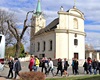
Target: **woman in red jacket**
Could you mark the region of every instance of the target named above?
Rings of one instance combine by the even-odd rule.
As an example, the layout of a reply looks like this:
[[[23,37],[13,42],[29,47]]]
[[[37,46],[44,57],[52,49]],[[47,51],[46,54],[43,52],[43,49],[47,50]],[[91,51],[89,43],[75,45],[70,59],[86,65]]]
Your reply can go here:
[[[35,62],[34,57],[34,55],[31,55],[30,58],[29,69],[31,72],[32,70],[32,66],[33,66]]]

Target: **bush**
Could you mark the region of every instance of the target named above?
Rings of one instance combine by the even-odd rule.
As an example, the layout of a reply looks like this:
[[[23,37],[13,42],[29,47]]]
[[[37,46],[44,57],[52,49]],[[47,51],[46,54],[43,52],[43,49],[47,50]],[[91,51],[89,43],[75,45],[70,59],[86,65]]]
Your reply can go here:
[[[36,72],[30,71],[32,72],[24,72],[20,73],[20,80],[45,80],[45,74],[41,72]]]

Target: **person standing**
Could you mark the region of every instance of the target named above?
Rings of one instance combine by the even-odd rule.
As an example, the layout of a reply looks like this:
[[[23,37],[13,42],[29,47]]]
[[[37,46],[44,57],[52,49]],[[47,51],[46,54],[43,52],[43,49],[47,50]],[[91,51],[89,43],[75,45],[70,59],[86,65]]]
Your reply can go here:
[[[15,76],[14,79],[16,79],[17,75],[20,76],[19,73],[19,72],[21,69],[21,64],[19,60],[17,59],[19,58],[15,58],[14,60],[14,64],[13,68],[15,72]]]
[[[9,72],[7,78],[14,78],[13,77],[13,64],[14,64],[12,56],[11,58],[10,56],[8,64],[9,66]],[[11,77],[10,76],[11,74]]]
[[[72,73],[74,74],[75,73],[75,69],[74,65],[75,61],[73,57],[72,61],[72,65],[71,63],[72,69]]]
[[[30,57],[29,66],[28,67],[31,72],[32,70],[32,69],[35,63],[34,56],[35,55],[31,55]]]
[[[80,73],[78,71],[78,66],[79,64],[77,60],[78,59],[75,59],[74,66],[75,71],[75,75]]]

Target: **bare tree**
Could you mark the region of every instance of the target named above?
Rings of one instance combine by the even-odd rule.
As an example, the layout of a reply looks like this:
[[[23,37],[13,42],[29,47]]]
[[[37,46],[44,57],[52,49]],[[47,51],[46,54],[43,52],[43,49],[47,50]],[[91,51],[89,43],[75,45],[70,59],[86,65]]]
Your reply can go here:
[[[95,51],[94,47],[90,44],[91,45],[85,44],[85,49],[88,53],[91,52],[95,52]]]
[[[22,32],[19,33],[18,29],[17,29],[15,24],[12,19],[8,19],[7,22],[8,28],[9,30],[13,35],[16,40],[16,50],[15,57],[18,57],[20,52],[20,47],[21,41],[27,28],[30,26],[28,24],[27,26],[28,15],[30,12],[34,12],[33,11],[29,11],[28,13],[27,11],[26,20],[25,18],[23,27]]]
[[[1,33],[6,36],[6,46],[8,46],[10,44],[14,44],[13,39],[14,39],[13,36],[9,30],[6,24],[6,20],[11,19],[11,15],[12,16],[14,15],[12,13],[8,13],[7,11],[0,9],[0,33]]]

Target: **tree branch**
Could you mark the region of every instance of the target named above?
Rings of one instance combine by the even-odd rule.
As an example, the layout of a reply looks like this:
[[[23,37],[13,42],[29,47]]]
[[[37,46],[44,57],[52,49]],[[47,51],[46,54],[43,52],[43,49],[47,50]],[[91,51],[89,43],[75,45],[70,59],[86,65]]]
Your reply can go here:
[[[17,37],[15,33],[10,27],[11,26],[9,20],[7,20],[8,28],[17,40]]]
[[[35,11],[29,11],[28,13],[27,11],[26,19],[24,21],[24,27],[21,34],[20,39],[22,39],[25,32],[28,27],[26,24],[28,19],[28,15],[29,13],[33,13]]]

